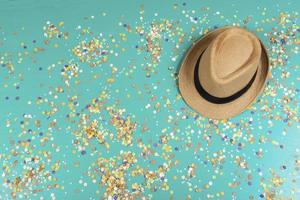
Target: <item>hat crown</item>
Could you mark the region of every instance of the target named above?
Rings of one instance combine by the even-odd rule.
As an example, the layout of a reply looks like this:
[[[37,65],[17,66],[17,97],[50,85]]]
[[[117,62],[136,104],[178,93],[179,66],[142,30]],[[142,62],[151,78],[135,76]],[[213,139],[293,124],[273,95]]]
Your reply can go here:
[[[224,79],[229,78],[231,74],[238,70],[244,63],[246,63],[253,50],[253,46],[251,44],[251,40],[243,35],[237,34],[232,34],[218,40],[219,44],[214,44],[216,48],[214,48],[215,60],[214,66],[217,78]]]
[[[199,80],[204,89],[211,95],[222,98],[230,96],[242,89],[248,84],[254,75],[259,64],[261,53],[261,47],[260,42],[255,35],[241,28],[232,27],[219,34],[211,43],[202,55],[199,65]]]

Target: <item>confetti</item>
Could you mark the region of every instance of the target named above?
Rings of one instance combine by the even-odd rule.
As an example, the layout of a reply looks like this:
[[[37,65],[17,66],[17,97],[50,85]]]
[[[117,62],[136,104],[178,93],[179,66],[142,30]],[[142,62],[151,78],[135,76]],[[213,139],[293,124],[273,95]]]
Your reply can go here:
[[[108,3],[96,4],[75,4],[71,7],[62,2],[59,7],[35,5],[45,9],[36,9],[42,18],[31,12],[26,13],[29,17],[23,18],[24,11],[10,12],[12,2],[0,13],[0,66],[1,118],[0,122],[1,138],[0,158],[1,168],[1,187],[0,196],[6,199],[55,199],[83,197],[90,199],[254,199],[300,199],[299,181],[300,161],[299,139],[300,121],[299,109],[300,83],[298,62],[300,38],[299,16],[296,3],[266,5],[262,2],[258,6],[241,13],[238,2],[225,4],[232,12],[225,12],[224,7],[208,1],[201,3],[187,1],[170,4],[162,2],[154,9],[153,2],[133,7],[129,11],[108,9]],[[198,39],[208,32],[224,25],[229,25],[245,27],[258,35],[269,52],[271,73],[265,89],[255,102],[237,117],[220,121],[208,119],[195,112],[185,104],[178,91],[178,69],[186,52]]]

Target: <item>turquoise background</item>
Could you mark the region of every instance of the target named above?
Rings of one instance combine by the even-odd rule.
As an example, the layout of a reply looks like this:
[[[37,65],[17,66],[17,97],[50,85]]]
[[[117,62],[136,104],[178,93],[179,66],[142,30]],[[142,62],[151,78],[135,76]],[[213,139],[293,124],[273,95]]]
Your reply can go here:
[[[277,199],[283,198],[300,199],[299,100],[300,80],[299,61],[299,53],[295,52],[300,45],[300,33],[298,15],[300,5],[299,1],[278,1],[274,0],[256,1],[107,1],[59,0],[45,1],[32,0],[24,1],[0,0],[0,93],[0,160],[2,166],[0,170],[0,199],[13,199],[13,181],[19,176],[24,183],[25,170],[36,168],[41,164],[45,165],[44,171],[33,176],[36,182],[27,181],[15,195],[15,199],[103,199],[112,198],[123,199],[122,194],[107,195],[104,193],[108,186],[99,184],[102,176],[95,174],[95,184],[88,174],[93,172],[99,157],[116,159],[121,150],[133,152],[137,160],[125,173],[126,192],[135,193],[130,186],[136,182],[143,186],[143,192],[133,198],[160,199]],[[200,116],[187,106],[178,93],[176,77],[181,61],[189,47],[208,30],[225,25],[239,25],[257,33],[267,47],[273,62],[271,67],[273,76],[269,81],[266,90],[251,107],[241,114],[227,121],[214,121]],[[104,39],[107,46],[108,61],[93,67],[89,66],[89,61],[82,62],[71,50],[82,41],[89,41],[93,38]],[[97,119],[100,131],[114,135],[114,139],[105,138],[111,147],[109,151],[93,137],[84,148],[75,144],[73,140],[84,141],[87,137],[75,135],[76,131],[83,131],[84,126],[80,120],[83,115],[89,116],[89,120]],[[133,142],[129,145],[124,145],[117,137],[117,128],[111,122],[110,108],[124,110],[120,117],[125,119],[129,116],[136,126],[133,132]],[[147,49],[147,36],[153,24],[157,24],[161,37],[153,41],[161,48],[159,60],[156,64]],[[168,166],[162,177],[157,177],[149,188],[143,175],[132,177],[131,172],[138,164],[145,172],[154,171],[158,173],[159,166]],[[66,85],[61,70],[68,63],[76,64],[81,72],[70,80],[70,86]],[[108,95],[103,101],[104,109],[96,113],[89,112],[86,107],[105,90]],[[52,39],[44,35],[47,21],[56,26],[61,33],[68,33],[67,40],[55,33]],[[281,31],[287,36],[286,43],[275,36],[279,43],[270,42],[270,34]],[[246,169],[236,164],[237,156],[242,156],[247,162]],[[195,167],[196,177],[185,177],[188,173],[188,169],[193,163]],[[137,26],[142,26],[146,34],[140,35],[134,31]],[[35,156],[40,158],[36,163],[23,161]],[[164,31],[164,19],[174,24]],[[60,168],[54,171],[51,167],[56,161],[60,161]],[[150,149],[148,156],[144,156],[142,144]],[[278,175],[283,183],[278,186],[273,182]],[[279,23],[282,12],[288,20],[283,23]],[[11,74],[8,69],[9,62],[15,66]],[[102,55],[96,55],[91,62],[102,59]],[[283,46],[285,52],[279,55],[276,51]],[[59,94],[56,90],[57,86],[63,88],[64,92]],[[282,57],[286,58],[285,64],[277,64]],[[156,103],[160,104],[159,112],[154,113]],[[237,187],[230,187],[229,183],[240,182]],[[214,158],[220,159],[215,166],[211,165]],[[44,155],[45,151],[52,155],[48,160]],[[110,77],[116,78],[112,84],[107,82]],[[260,148],[263,154],[260,158],[256,155]],[[251,18],[250,23],[243,24],[247,17]],[[125,34],[127,39],[123,42],[120,34]],[[167,144],[162,141],[161,136],[167,137]],[[53,114],[44,113],[57,108]],[[152,65],[149,69],[144,69],[147,63]],[[212,184],[209,188],[204,188],[211,180]],[[140,10],[145,10],[141,21]],[[164,182],[168,184],[168,189],[163,189]],[[56,183],[58,188],[47,188]],[[41,126],[36,126],[36,120],[40,120]],[[171,148],[172,152],[165,150],[167,145]],[[118,71],[112,74],[113,65]],[[231,139],[240,132],[242,136]],[[52,178],[45,178],[48,171]],[[36,53],[36,47],[44,49]],[[202,192],[195,192],[195,188],[199,188]],[[76,95],[76,101],[69,100]],[[42,138],[47,138],[47,142],[43,143]],[[249,184],[249,175],[253,176]],[[253,137],[253,143],[248,142]],[[111,37],[116,38],[113,43]]]

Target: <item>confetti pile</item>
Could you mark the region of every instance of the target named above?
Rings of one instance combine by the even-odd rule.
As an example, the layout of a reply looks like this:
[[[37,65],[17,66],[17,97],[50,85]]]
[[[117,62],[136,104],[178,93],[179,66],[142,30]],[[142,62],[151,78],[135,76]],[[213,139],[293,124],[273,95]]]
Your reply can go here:
[[[249,8],[249,12],[239,12],[236,4],[228,2],[227,9],[235,11],[228,13],[209,1],[202,5],[192,2],[160,2],[161,8],[154,10],[150,3],[132,6],[130,12],[109,8],[109,3],[101,5],[95,2],[93,6],[81,3],[71,8],[60,6],[68,10],[54,15],[49,7],[30,13],[30,23],[20,17],[21,22],[12,25],[7,17],[14,7],[7,2],[7,9],[0,13],[0,68],[1,146],[0,150],[1,182],[0,199],[149,199],[295,199],[300,199],[300,98],[299,54],[300,36],[299,14],[292,5],[271,12],[282,5],[273,3]],[[190,46],[206,33],[223,25],[230,25],[244,27],[257,34],[264,43],[270,56],[272,74],[263,93],[245,112],[231,119],[219,121],[206,118],[195,112],[184,103],[177,88],[177,76],[181,61]],[[34,19],[35,14],[43,12],[48,16]]]

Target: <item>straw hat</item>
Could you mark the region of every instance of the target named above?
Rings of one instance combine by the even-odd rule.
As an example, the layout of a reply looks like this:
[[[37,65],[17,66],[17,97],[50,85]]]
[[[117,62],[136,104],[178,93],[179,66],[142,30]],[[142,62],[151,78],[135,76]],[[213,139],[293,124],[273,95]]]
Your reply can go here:
[[[269,63],[266,49],[256,35],[242,28],[234,27],[223,27],[215,30],[209,33],[202,38],[191,47],[183,61],[179,73],[179,89],[183,98],[189,106],[204,116],[215,119],[224,119],[232,117],[244,111],[259,95],[263,91],[269,72]]]

